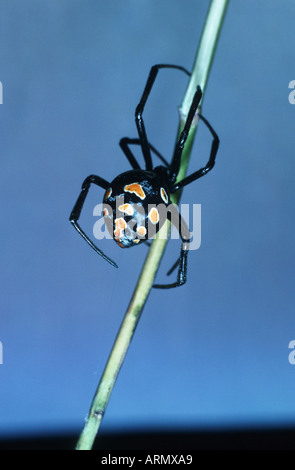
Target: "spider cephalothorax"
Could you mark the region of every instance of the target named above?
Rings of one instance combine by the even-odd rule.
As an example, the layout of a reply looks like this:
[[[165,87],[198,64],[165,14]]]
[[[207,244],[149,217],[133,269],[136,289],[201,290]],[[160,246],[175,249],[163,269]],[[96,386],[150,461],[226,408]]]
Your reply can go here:
[[[176,143],[171,165],[148,141],[142,116],[143,110],[158,72],[162,68],[172,68],[181,70],[190,75],[188,71],[181,66],[159,64],[152,67],[140,101],[135,112],[135,119],[139,137],[134,139],[124,138],[120,140],[120,146],[133,169],[117,176],[111,183],[96,175],[90,175],[84,180],[80,194],[70,216],[70,221],[79,233],[96,252],[113,266],[117,267],[116,263],[112,260],[94,244],[79,226],[78,221],[91,184],[98,185],[105,190],[103,202],[104,207],[103,211],[106,224],[116,243],[122,248],[135,246],[153,237],[159,230],[168,217],[173,223],[170,195],[176,191],[208,173],[214,166],[219,143],[219,138],[207,120],[198,112],[198,117],[205,123],[213,138],[209,160],[205,166],[182,180],[176,182],[180,167],[182,152],[191,127],[196,115],[202,96],[201,88],[197,86],[183,129]],[[187,258],[189,246],[188,238],[184,238],[181,233],[182,245],[178,265],[177,282],[170,284],[153,286],[160,288],[167,288],[179,286],[186,282],[187,264]],[[141,169],[131,150],[129,145],[137,145],[141,147],[145,164],[145,169]],[[162,161],[163,165],[154,168],[152,161],[152,152]]]

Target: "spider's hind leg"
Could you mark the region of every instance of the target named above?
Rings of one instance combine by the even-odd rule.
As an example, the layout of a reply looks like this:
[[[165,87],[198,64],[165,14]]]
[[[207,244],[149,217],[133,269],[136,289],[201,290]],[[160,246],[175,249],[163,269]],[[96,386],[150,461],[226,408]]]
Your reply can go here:
[[[154,288],[165,289],[177,287],[181,286],[185,284],[187,280],[187,263],[189,248],[191,237],[188,227],[186,223],[180,214],[177,206],[173,204],[173,212],[171,212],[169,217],[172,224],[176,226],[179,232],[182,242],[181,250],[179,258],[177,261],[168,272],[167,274],[171,274],[176,268],[178,266],[177,280],[173,283],[167,284],[154,284],[153,286]]]
[[[153,287],[156,288],[163,289],[167,289],[181,286],[185,284],[187,280],[187,266],[188,248],[184,248],[185,244],[184,242],[182,245],[180,256],[174,269],[173,270],[179,265],[178,270],[177,279],[175,283],[167,284],[154,284]]]

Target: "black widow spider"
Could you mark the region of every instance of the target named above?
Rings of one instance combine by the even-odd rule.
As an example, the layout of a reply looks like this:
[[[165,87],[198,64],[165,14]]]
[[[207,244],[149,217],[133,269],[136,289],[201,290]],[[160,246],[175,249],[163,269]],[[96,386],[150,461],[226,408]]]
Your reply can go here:
[[[103,213],[107,227],[118,245],[122,247],[130,247],[146,241],[159,231],[168,216],[171,221],[170,195],[208,173],[213,168],[219,144],[219,139],[216,133],[207,120],[201,114],[197,114],[208,128],[212,135],[213,139],[209,159],[205,166],[177,183],[176,181],[180,167],[182,152],[202,96],[201,87],[197,86],[187,117],[184,127],[176,143],[173,157],[170,165],[154,147],[148,141],[142,116],[144,108],[159,70],[163,68],[174,68],[191,75],[185,68],[175,65],[158,64],[151,68],[142,96],[135,112],[135,120],[139,138],[132,139],[125,137],[120,140],[120,146],[133,169],[120,174],[110,183],[99,176],[91,175],[84,180],[80,194],[70,216],[70,221],[78,232],[97,253],[114,267],[118,267],[116,263],[102,252],[89,238],[80,227],[78,222],[87,194],[92,183],[103,188],[105,192],[103,201],[104,205]],[[187,258],[189,246],[189,239],[182,236],[182,244],[180,257],[168,273],[169,275],[178,264],[178,274],[176,283],[162,285],[156,283],[153,287],[161,288],[170,288],[182,285],[187,281]],[[128,145],[140,145],[145,163],[145,170],[141,169]],[[164,166],[153,167],[151,151],[163,162]],[[160,205],[167,209],[165,218],[161,217]],[[151,236],[150,227],[154,228]]]

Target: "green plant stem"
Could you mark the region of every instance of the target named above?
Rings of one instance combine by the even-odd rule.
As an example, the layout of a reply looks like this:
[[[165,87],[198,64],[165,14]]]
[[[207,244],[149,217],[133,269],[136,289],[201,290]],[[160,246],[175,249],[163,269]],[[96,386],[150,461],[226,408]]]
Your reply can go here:
[[[134,292],[114,344],[103,374],[93,399],[89,413],[76,447],[77,450],[90,450],[100,425],[114,385],[132,338],[141,314],[151,289],[167,244],[170,227],[167,221],[151,245]],[[212,0],[209,9],[195,60],[191,77],[180,108],[180,120],[178,136],[182,129],[197,85],[199,84],[204,94],[221,27],[229,0]],[[192,146],[197,127],[197,118],[190,131],[182,156],[181,167],[178,176],[178,180],[184,179],[186,173]],[[178,204],[180,196],[180,191],[173,195],[172,202]]]

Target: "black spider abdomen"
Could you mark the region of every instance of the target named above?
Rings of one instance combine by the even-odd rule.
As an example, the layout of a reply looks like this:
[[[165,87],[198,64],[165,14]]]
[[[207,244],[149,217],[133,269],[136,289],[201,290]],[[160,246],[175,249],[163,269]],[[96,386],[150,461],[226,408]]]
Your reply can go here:
[[[122,247],[131,247],[154,236],[162,226],[166,219],[166,209],[170,203],[170,197],[167,183],[163,185],[163,181],[154,171],[138,170],[132,170],[121,174],[114,179],[105,193],[103,201],[104,205],[104,215],[107,226],[117,244]]]

